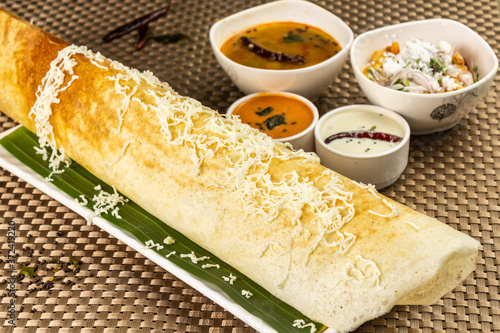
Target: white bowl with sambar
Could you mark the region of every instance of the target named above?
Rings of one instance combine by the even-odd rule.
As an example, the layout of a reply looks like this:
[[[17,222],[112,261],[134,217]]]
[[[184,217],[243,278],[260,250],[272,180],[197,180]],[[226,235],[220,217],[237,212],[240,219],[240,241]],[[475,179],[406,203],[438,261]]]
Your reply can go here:
[[[237,87],[246,94],[250,94],[263,91],[288,91],[305,97],[314,101],[332,82],[336,78],[346,63],[354,37],[352,30],[339,18],[328,10],[307,1],[295,0],[281,0],[250,8],[219,20],[211,27],[209,35],[212,48],[216,58],[221,66]],[[239,62],[243,56],[239,55],[232,59],[220,50],[237,35],[242,35],[234,40],[250,53],[262,55],[263,60],[275,65],[286,62],[292,63],[301,57],[305,58],[304,63],[295,68],[286,67],[282,68],[262,68],[252,63],[243,64]],[[339,48],[329,52],[324,60],[318,62],[307,58],[310,52],[295,51],[292,47],[305,45],[309,38],[305,36],[308,30],[317,29],[328,36],[315,40],[312,48],[307,46],[309,50],[322,47],[326,44],[332,45],[336,43]],[[277,46],[255,35],[253,31],[259,31],[271,25],[276,25],[286,23],[293,23],[301,26],[290,28],[290,33],[280,34],[278,38],[283,38],[285,42]],[[265,36],[273,35],[266,31]],[[288,50],[283,52],[282,46]]]

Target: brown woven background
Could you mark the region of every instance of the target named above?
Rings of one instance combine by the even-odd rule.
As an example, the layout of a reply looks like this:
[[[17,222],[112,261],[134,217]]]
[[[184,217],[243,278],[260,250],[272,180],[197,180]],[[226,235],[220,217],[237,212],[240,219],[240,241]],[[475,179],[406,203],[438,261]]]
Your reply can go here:
[[[116,331],[219,332],[254,332],[245,323],[96,226],[87,226],[82,218],[12,174],[0,168],[0,332],[101,332]],[[499,212],[500,150],[499,101],[500,79],[499,74],[483,102],[454,128],[443,133],[412,138],[409,164],[401,178],[383,193],[419,211],[431,216],[479,240],[483,245],[477,269],[463,284],[432,306],[398,306],[386,315],[363,325],[358,332],[500,332],[500,308],[498,260],[500,229]],[[233,1],[174,0],[170,13],[153,24],[155,35],[179,31],[190,36],[190,41],[167,46],[150,43],[141,51],[134,51],[136,36],[132,34],[106,45],[100,40],[104,33],[131,19],[160,7],[166,0],[77,0],[50,1],[2,0],[0,6],[75,44],[85,45],[125,64],[142,70],[149,69],[183,95],[188,95],[221,112],[243,94],[236,89],[215,61],[208,40],[208,29],[215,20],[240,10],[265,2],[257,0]],[[314,1],[349,23],[356,35],[365,31],[390,24],[420,19],[440,17],[458,20],[478,32],[499,55],[500,23],[498,3],[494,0],[402,1],[375,0],[335,1]],[[41,264],[54,259],[68,262],[70,253],[82,262],[79,273],[59,271],[56,275],[64,278],[48,290],[28,291],[34,286],[26,279],[16,284],[17,327],[7,326],[9,297],[5,295],[7,284],[1,281],[12,274],[6,262],[8,252],[7,225],[13,219],[16,225],[16,269],[29,262],[32,266],[39,260],[40,274],[49,277],[57,264]],[[321,113],[343,105],[367,102],[347,63],[339,77],[316,103]],[[14,122],[0,113],[0,132],[14,126]]]

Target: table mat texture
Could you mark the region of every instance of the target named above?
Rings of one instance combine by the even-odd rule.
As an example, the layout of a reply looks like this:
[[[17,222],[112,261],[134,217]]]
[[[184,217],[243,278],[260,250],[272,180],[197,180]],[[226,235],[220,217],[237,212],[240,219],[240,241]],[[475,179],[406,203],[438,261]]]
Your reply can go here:
[[[88,226],[83,218],[7,171],[0,168],[0,332],[113,332],[117,331],[194,332],[255,332],[252,328],[220,306],[96,226]],[[391,312],[360,327],[356,332],[500,332],[499,260],[500,242],[499,200],[500,164],[500,78],[499,74],[482,102],[454,128],[443,133],[412,137],[409,163],[400,179],[382,193],[473,237],[482,243],[477,269],[463,284],[431,306],[396,306]],[[209,107],[224,112],[230,104],[243,95],[231,82],[215,60],[208,39],[209,28],[216,20],[233,13],[266,2],[257,0],[234,1],[214,0],[174,0],[169,14],[150,25],[155,35],[178,32],[188,35],[189,40],[169,45],[150,43],[142,50],[135,51],[136,34],[131,34],[111,43],[102,43],[102,36],[117,26],[165,5],[166,0],[51,0],[43,1],[21,0],[1,0],[0,6],[77,45],[85,45],[131,67],[151,71],[181,94],[191,96]],[[500,23],[498,2],[494,0],[402,1],[373,0],[335,1],[313,1],[335,14],[348,24],[356,35],[375,28],[402,22],[439,17],[453,19],[465,24],[482,36],[498,55],[500,46]],[[52,288],[45,288],[29,279],[17,281],[15,300],[17,311],[15,327],[9,325],[7,278],[12,273],[6,262],[9,245],[7,230],[13,220],[16,228],[15,248],[17,269],[27,263],[38,264],[41,277],[51,276],[54,268],[63,263]],[[369,103],[358,86],[348,61],[339,76],[315,103],[321,113],[344,105]],[[17,124],[0,112],[0,132]],[[75,273],[71,264],[70,255],[80,264]]]

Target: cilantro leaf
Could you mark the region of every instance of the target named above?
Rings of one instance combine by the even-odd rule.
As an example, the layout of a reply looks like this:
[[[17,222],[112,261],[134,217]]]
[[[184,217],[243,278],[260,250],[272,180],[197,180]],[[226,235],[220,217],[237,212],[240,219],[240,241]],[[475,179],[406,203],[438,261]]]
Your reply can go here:
[[[304,40],[305,39],[301,36],[292,32],[289,33],[283,37],[285,42],[287,43],[298,42],[303,42]]]

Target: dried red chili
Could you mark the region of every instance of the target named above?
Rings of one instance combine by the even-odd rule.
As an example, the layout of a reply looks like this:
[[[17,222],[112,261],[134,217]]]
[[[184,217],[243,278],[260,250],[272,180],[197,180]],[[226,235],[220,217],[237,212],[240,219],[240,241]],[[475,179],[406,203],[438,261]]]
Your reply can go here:
[[[148,40],[149,30],[149,25],[143,25],[138,28],[139,37],[136,46],[136,50],[139,50],[143,48]]]
[[[269,50],[259,45],[254,43],[251,39],[245,36],[240,37],[240,39],[245,46],[251,51],[260,56],[274,61],[294,63],[295,64],[305,64],[305,58],[299,55],[295,56],[291,56],[284,53],[277,52]]]
[[[346,132],[342,132],[334,134],[328,137],[324,141],[326,145],[336,139],[345,138],[367,138],[375,140],[379,140],[391,142],[399,142],[403,139],[396,135],[381,132],[369,131],[350,131]]]
[[[102,38],[105,42],[109,42],[113,40],[123,36],[131,32],[140,28],[140,27],[148,25],[149,23],[157,19],[168,12],[171,5],[171,1],[169,1],[167,5],[146,15],[142,16],[115,29]]]

